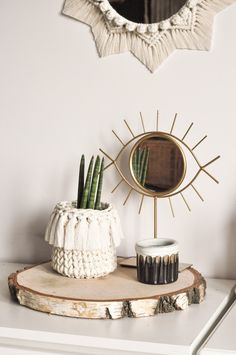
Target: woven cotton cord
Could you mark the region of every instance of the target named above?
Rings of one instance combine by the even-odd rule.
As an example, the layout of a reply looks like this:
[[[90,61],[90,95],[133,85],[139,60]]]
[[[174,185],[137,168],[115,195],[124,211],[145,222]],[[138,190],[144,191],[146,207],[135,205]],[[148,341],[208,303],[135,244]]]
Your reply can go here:
[[[45,239],[49,244],[53,245],[52,262],[53,269],[59,273],[65,276],[77,278],[90,278],[104,276],[115,270],[117,266],[116,246],[118,246],[123,235],[121,230],[119,218],[115,209],[113,209],[111,205],[103,204],[104,210],[78,209],[75,208],[75,202],[68,202],[64,201],[57,204],[50,218],[45,235]]]
[[[114,247],[110,247],[107,251],[101,251],[101,250],[89,252],[73,250],[66,250],[62,248],[58,248],[54,247],[52,257],[52,265],[53,269],[63,275],[68,277],[81,278],[92,278],[104,276],[115,270],[117,266],[116,252]]]
[[[107,250],[112,245],[118,246],[123,236],[120,225],[120,221],[117,212],[109,205],[107,209],[99,211],[95,210],[82,210],[74,208],[73,207],[72,203],[65,202],[57,204],[50,218],[45,235],[45,240],[55,247],[64,248],[67,250],[74,250],[72,249],[81,250]]]
[[[113,9],[108,0],[66,0],[63,9],[63,14],[74,18],[91,26],[92,31],[100,57],[130,51],[152,72],[176,49],[188,49],[209,50],[211,43],[213,22],[213,18],[216,13],[232,3],[236,2],[236,0],[188,0],[179,11],[168,19],[155,24],[140,24],[134,23],[123,18]]]

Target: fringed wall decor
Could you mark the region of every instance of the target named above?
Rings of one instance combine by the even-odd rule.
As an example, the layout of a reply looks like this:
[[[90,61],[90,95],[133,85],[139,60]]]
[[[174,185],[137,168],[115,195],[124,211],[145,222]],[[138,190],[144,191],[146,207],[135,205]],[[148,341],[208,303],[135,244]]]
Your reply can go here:
[[[236,0],[169,0],[168,2],[163,0],[144,0],[137,2],[130,0],[66,0],[64,6],[62,13],[90,25],[92,30],[100,57],[130,51],[152,72],[176,49],[210,50],[213,22],[215,14],[236,1]]]

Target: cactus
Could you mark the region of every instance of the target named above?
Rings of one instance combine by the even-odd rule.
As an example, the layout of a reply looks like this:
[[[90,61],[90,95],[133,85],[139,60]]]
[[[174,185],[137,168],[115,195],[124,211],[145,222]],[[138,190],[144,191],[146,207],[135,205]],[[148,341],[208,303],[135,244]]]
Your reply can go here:
[[[140,183],[141,182],[142,174],[144,167],[145,164],[146,150],[148,148],[144,147],[146,148],[142,149],[140,156],[140,166],[138,179]]]
[[[140,181],[141,168],[140,163],[141,165],[141,160],[142,148],[138,147],[137,152],[137,171],[138,181]]]
[[[149,151],[147,147],[145,150],[144,159],[144,163],[142,171],[142,173],[140,181],[141,185],[144,186],[145,184],[147,173],[148,163],[149,155]]]
[[[134,153],[133,157],[132,162],[133,173],[136,178],[138,178],[137,169],[137,150],[135,150]]]
[[[77,203],[77,208],[92,209],[101,209],[101,196],[103,179],[104,161],[104,157],[101,162],[100,156],[97,156],[94,165],[94,157],[91,158],[88,169],[85,183],[84,185],[85,163],[85,158],[83,154],[80,161],[79,178],[78,188]]]
[[[82,196],[81,205],[80,203],[80,208],[82,208],[86,209],[87,207],[88,198],[90,193],[91,186],[91,182],[93,166],[94,157],[92,155],[92,158],[91,158],[88,170],[85,184]]]
[[[78,188],[77,201],[77,208],[79,208],[81,207],[80,204],[82,198],[84,187],[84,173],[85,163],[85,159],[84,155],[82,155],[80,163],[79,176]]]
[[[95,205],[97,189],[97,186],[100,169],[100,158],[101,157],[97,156],[94,167],[92,179],[90,192],[87,203],[87,208],[94,209]]]
[[[102,158],[100,169],[99,178],[98,186],[97,191],[97,195],[95,205],[95,209],[101,209],[101,196],[103,181],[104,162],[104,158]]]
[[[132,165],[134,175],[139,183],[143,186],[144,186],[146,178],[148,165],[149,152],[148,147],[142,148],[138,147],[140,148],[136,149],[133,156]]]

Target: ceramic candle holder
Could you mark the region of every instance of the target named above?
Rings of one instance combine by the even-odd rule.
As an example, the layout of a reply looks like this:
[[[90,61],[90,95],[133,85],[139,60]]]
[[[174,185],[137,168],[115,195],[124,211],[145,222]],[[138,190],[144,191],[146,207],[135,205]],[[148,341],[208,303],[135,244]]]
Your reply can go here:
[[[162,238],[156,239],[148,239],[137,242],[135,247],[137,256],[137,275],[138,281],[143,283],[156,285],[161,284],[166,284],[174,282],[178,279],[179,260],[178,251],[179,253],[178,243],[172,239]]]

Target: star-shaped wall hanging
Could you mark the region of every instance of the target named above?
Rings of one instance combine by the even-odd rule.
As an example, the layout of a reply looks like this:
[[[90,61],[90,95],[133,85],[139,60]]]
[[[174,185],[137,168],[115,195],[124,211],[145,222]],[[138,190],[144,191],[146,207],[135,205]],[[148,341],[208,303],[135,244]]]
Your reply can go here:
[[[73,0],[66,0],[64,6],[62,13],[87,24],[90,26],[97,46],[98,52],[101,57],[130,51],[152,72],[176,49],[210,50],[211,45],[214,17],[217,13],[232,3],[236,2],[236,0],[187,0],[179,10],[170,17],[161,21],[154,23],[139,23],[131,21],[120,15],[111,4],[113,0]]]

